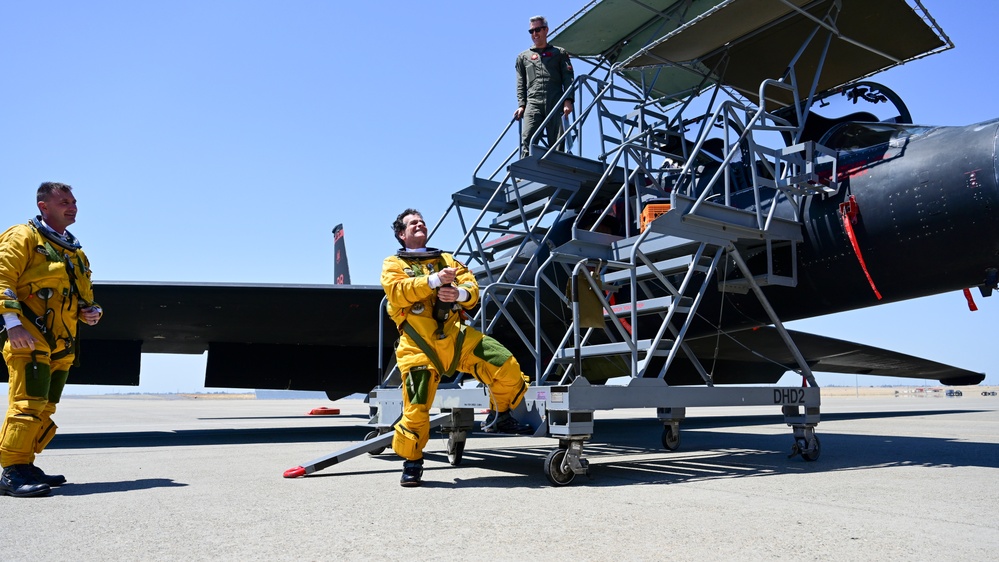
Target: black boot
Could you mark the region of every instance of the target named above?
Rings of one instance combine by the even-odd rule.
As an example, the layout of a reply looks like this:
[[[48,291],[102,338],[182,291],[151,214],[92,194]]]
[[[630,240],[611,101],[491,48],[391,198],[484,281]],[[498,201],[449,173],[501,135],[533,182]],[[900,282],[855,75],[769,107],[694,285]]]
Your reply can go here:
[[[534,434],[534,430],[529,425],[521,423],[511,415],[509,411],[500,412],[494,416],[491,412],[486,421],[482,426],[482,431],[489,433],[514,434],[517,435]]]
[[[413,461],[405,461],[402,476],[399,484],[404,487],[417,487],[422,484],[423,462],[423,458]]]
[[[46,495],[50,493],[51,489],[49,485],[37,482],[32,477],[27,464],[12,465],[3,469],[2,476],[0,476],[0,495],[8,495],[16,497],[32,497]]]
[[[38,467],[33,464],[28,464],[28,472],[35,481],[39,483],[45,484],[51,487],[56,487],[66,483],[66,478],[62,475],[49,475],[45,473]]]

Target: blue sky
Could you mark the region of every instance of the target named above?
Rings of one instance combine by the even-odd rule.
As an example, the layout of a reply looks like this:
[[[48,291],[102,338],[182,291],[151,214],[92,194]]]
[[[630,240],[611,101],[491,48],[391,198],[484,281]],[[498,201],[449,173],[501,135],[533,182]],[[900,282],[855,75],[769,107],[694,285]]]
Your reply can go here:
[[[513,60],[528,45],[527,18],[542,9],[553,27],[571,16],[584,2],[507,2],[157,1],[90,1],[5,2],[0,7],[0,113],[3,125],[0,131],[0,223],[4,228],[34,215],[33,192],[41,180],[71,183],[80,202],[79,222],[70,229],[83,241],[98,280],[321,283],[332,281],[332,226],[344,223],[354,284],[376,284],[382,258],[396,249],[388,227],[398,210],[415,205],[431,220],[445,211],[449,194],[468,185],[475,166],[509,120],[515,107]],[[925,0],[925,4],[957,48],[875,76],[902,96],[917,123],[961,125],[999,117],[994,66],[994,26],[999,8],[992,0]],[[999,385],[999,355],[992,346],[999,304],[974,293],[981,311],[970,313],[960,292],[795,323],[792,328],[872,344],[991,374],[987,382]],[[201,391],[204,357],[145,355],[142,391]],[[854,384],[854,377],[819,375],[821,384]],[[71,387],[70,392],[116,391],[120,388]],[[268,325],[261,310],[262,329],[287,330],[295,327]]]

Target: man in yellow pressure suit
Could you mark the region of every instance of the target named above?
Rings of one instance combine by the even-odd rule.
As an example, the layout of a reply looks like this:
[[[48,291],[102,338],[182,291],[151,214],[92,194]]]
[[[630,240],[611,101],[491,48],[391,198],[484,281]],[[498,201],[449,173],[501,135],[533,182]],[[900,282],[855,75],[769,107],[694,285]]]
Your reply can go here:
[[[520,423],[509,412],[521,402],[529,384],[514,356],[497,341],[464,324],[464,311],[476,305],[480,291],[473,274],[450,254],[426,246],[428,233],[422,215],[414,209],[405,209],[394,222],[393,231],[402,248],[398,253],[385,259],[381,275],[381,283],[388,299],[388,312],[401,332],[396,354],[398,367],[402,375],[404,404],[402,417],[394,426],[393,450],[405,460],[400,484],[406,488],[422,485],[423,450],[429,439],[429,411],[442,376],[449,376],[456,371],[468,373],[489,387],[495,419],[482,429],[498,433],[526,434],[532,432],[530,426]]]
[[[67,480],[61,475],[48,475],[34,464],[35,455],[43,450],[55,435],[56,425],[51,421],[76,355],[78,321],[95,325],[103,314],[101,308],[94,302],[89,263],[78,241],[66,228],[76,220],[77,202],[69,185],[47,181],[37,189],[37,204],[40,214],[27,223],[13,226],[0,235],[0,311],[4,320],[3,355],[9,375],[9,404],[0,434],[0,495],[27,497],[47,495],[52,487],[64,484]]]

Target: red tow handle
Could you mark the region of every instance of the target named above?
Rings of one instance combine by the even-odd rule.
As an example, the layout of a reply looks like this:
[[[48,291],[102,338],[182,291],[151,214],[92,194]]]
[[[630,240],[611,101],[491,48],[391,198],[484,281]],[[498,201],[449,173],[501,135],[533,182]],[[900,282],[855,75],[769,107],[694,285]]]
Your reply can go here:
[[[865,261],[863,257],[852,225],[856,223],[857,217],[859,214],[859,207],[854,195],[850,195],[848,201],[840,204],[839,208],[843,223],[847,236],[851,243],[861,267],[877,299],[881,300],[882,296],[876,287],[874,282],[867,268]]]

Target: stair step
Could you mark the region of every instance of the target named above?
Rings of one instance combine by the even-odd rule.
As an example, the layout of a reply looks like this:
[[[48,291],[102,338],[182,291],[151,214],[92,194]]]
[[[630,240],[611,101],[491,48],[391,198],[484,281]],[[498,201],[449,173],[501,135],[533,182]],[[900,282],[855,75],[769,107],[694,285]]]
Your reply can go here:
[[[513,259],[512,255],[507,257],[497,258],[489,261],[484,264],[470,268],[470,271],[477,277],[486,272],[496,272],[500,271],[508,265]]]
[[[782,240],[799,242],[803,240],[801,223],[779,218],[772,218],[769,230],[761,230],[758,225],[757,213],[710,202],[701,203],[695,215],[689,212],[697,200],[674,193],[672,210],[651,223],[648,228],[655,232],[704,242],[720,246],[739,241],[751,241]]]
[[[752,277],[757,285],[762,287],[772,285],[794,287],[798,284],[793,277],[770,274],[763,274]],[[748,293],[750,289],[750,285],[748,280],[744,279],[731,279],[727,281],[718,283],[719,290],[742,294]]]
[[[580,348],[579,352],[580,358],[618,355],[625,355],[631,353],[631,348],[627,343],[621,342],[587,345]],[[555,363],[570,363],[574,361],[575,357],[575,348],[565,348],[557,351],[554,356]],[[661,348],[653,353],[653,355],[661,355],[668,354],[670,348],[673,344],[673,340],[662,340],[660,343]],[[637,342],[638,349],[640,354],[647,354],[652,343],[652,339],[644,339]]]
[[[489,202],[496,190],[500,184],[494,181],[475,178],[473,184],[452,194],[452,201],[457,205],[468,208],[472,208],[480,210],[486,208],[488,203],[488,210],[492,212],[508,212],[515,208],[502,197],[498,197],[490,203]]]
[[[496,253],[513,248],[519,247],[525,238],[532,236],[528,233],[523,231],[506,231],[503,229],[480,229],[491,233],[506,232],[502,236],[486,241],[482,246],[483,251],[488,255],[496,256]],[[547,229],[538,229],[534,235],[539,239],[544,237]],[[531,244],[531,247],[536,249],[536,245]]]
[[[580,179],[598,180],[607,168],[604,162],[587,158],[564,152],[555,151],[542,159],[543,153],[537,153],[511,164],[511,170],[522,170],[531,171],[536,170],[559,171]],[[521,176],[530,179],[529,174]]]
[[[508,183],[504,188],[501,198],[505,198],[506,202],[511,205],[513,210],[517,209],[517,205],[523,205],[540,200],[546,200],[562,193],[561,198],[568,197],[569,193],[573,192],[579,187],[575,187],[570,190],[563,186],[558,186],[548,182],[540,181],[542,182],[518,180],[517,186],[515,189],[512,183]]]
[[[606,260],[612,260],[612,246],[619,241],[622,237],[597,232],[583,231],[577,231],[576,238],[559,246],[553,251],[553,255],[557,261],[564,263],[575,263],[584,258]]]
[[[660,261],[654,263],[654,269],[644,265],[640,266],[636,269],[636,280],[644,280],[655,276],[654,271],[666,276],[684,273],[690,268],[692,256],[683,256]],[[606,273],[603,277],[603,281],[607,283],[628,283],[631,279],[630,270],[618,270]],[[709,258],[701,258],[706,262],[703,264],[695,264],[694,267],[696,271],[705,272],[708,270]]]
[[[539,152],[510,164],[509,171],[514,177],[521,178],[548,185],[576,191],[585,186],[594,187],[606,171],[606,163],[556,151],[543,158]],[[605,196],[614,195],[625,179],[623,168],[619,167],[612,171],[600,193]]]
[[[536,217],[543,213],[546,209],[551,210],[558,210],[564,201],[564,197],[552,197],[550,198],[543,198],[524,205],[523,207],[516,207],[509,211],[499,214],[493,218],[491,222],[492,226],[511,226],[517,224],[522,224],[526,221]]]
[[[662,260],[690,255],[694,254],[700,245],[698,241],[668,234],[652,232],[645,238],[639,249],[647,256],[653,259]],[[613,259],[626,262],[630,261],[633,248],[640,237],[637,236],[621,240],[613,245],[612,251]]]
[[[673,296],[665,296],[641,300],[635,303],[639,316],[643,315],[662,312],[668,310],[670,306],[675,302]],[[613,305],[611,309],[616,317],[623,317],[630,316],[632,308],[632,303],[627,302]],[[682,297],[677,305],[677,311],[683,313],[689,312],[693,302],[692,297]],[[604,316],[609,318],[609,314],[605,311]]]

